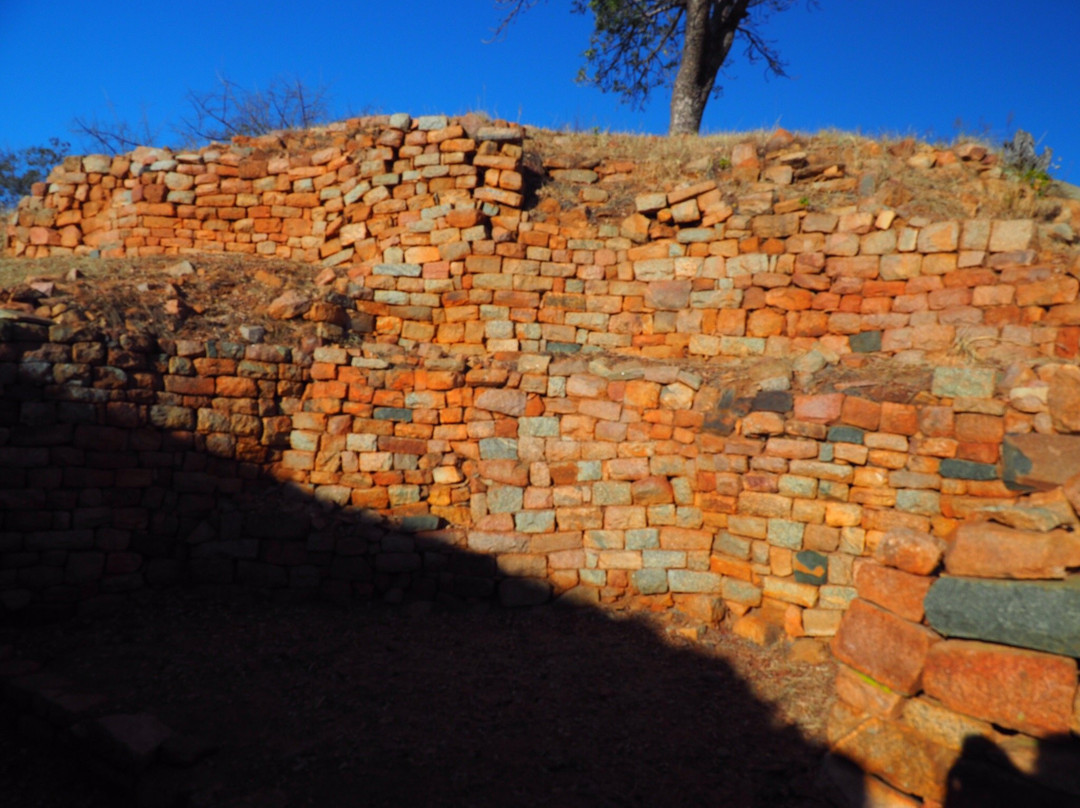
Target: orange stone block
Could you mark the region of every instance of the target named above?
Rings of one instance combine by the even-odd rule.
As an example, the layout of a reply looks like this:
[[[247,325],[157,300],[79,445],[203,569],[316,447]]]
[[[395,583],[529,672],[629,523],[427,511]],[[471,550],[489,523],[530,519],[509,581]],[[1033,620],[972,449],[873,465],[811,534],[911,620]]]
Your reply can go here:
[[[941,639],[936,633],[862,600],[855,600],[850,605],[831,644],[833,652],[838,659],[902,694],[913,695],[919,691],[927,652]]]
[[[965,714],[1039,737],[1069,733],[1074,701],[1077,690],[1077,663],[1073,658],[973,641],[949,640],[938,644],[930,650],[926,663],[924,686],[927,693],[949,708]]]
[[[912,405],[889,402],[882,402],[881,407],[881,418],[878,428],[883,432],[910,436],[915,434],[919,428],[917,408]]]
[[[866,559],[856,560],[854,581],[859,597],[883,607],[899,616],[916,623],[921,622],[924,615],[923,601],[934,579],[926,576],[916,575],[897,569],[881,565]]]
[[[842,406],[840,419],[842,423],[853,425],[871,431],[876,431],[879,427],[881,419],[881,404],[864,398],[849,395],[844,398]]]

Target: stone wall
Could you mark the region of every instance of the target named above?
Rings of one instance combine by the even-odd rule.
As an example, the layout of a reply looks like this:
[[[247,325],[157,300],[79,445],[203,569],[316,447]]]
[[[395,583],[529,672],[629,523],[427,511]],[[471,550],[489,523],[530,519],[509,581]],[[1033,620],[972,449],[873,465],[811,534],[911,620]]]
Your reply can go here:
[[[117,606],[131,590],[189,581],[267,587],[283,597],[500,599],[511,606],[561,597],[628,608],[677,608],[706,621],[733,614],[737,631],[760,641],[784,635],[830,637],[843,668],[832,728],[836,752],[876,775],[858,787],[903,805],[941,802],[947,771],[967,738],[1076,732],[1075,639],[1057,623],[1036,646],[980,617],[990,600],[1017,598],[1023,612],[1073,608],[1073,511],[1063,495],[1016,504],[1031,486],[1052,489],[1077,473],[1080,313],[1076,259],[1047,242],[1039,225],[1024,220],[906,221],[879,204],[810,211],[784,171],[786,153],[761,154],[722,177],[635,197],[635,211],[611,224],[589,218],[630,166],[556,167],[548,177],[575,191],[581,206],[533,205],[519,128],[396,115],[178,154],[143,149],[121,158],[73,157],[23,202],[7,232],[6,250],[18,256],[198,254],[218,250],[316,263],[322,296],[287,289],[270,307],[271,317],[315,320],[320,341],[266,346],[257,337],[192,340],[103,331],[85,324],[0,321],[0,552],[0,600],[9,616]],[[1041,683],[1023,720],[981,692],[1019,688],[1017,677]],[[950,548],[944,562],[912,566],[910,547]],[[982,579],[1065,578],[1055,585],[983,583]],[[926,751],[926,766],[914,772],[898,745]],[[1061,517],[1035,538],[1031,509]],[[850,782],[837,756],[833,779]]]
[[[1080,539],[1075,508],[1080,506],[1080,476],[1072,476],[1065,486],[1049,487],[1064,474],[1060,457],[1041,457],[1034,480],[1049,490],[1032,494],[1016,505],[983,508],[979,518],[962,523],[948,543],[926,533],[899,530],[885,535],[872,558],[856,561],[854,581],[858,595],[846,613],[831,647],[841,664],[829,730],[833,755],[825,769],[842,791],[849,789],[849,804],[861,804],[868,792],[883,804],[899,806],[1029,804],[1070,806],[1080,800],[1079,749],[1074,735],[1080,730],[1076,659],[1080,654],[1080,578],[1070,573],[1080,562]],[[1062,454],[1076,452],[1075,437],[1057,447]]]
[[[1076,357],[1080,341],[1077,266],[1067,255],[1041,251],[1041,227],[1029,220],[906,221],[878,203],[813,212],[791,179],[790,156],[781,150],[728,176],[636,197],[636,211],[615,224],[592,224],[589,201],[568,212],[549,204],[526,210],[521,128],[431,116],[353,120],[314,134],[270,136],[184,154],[144,148],[122,157],[69,158],[22,203],[7,231],[5,252],[16,256],[193,254],[220,251],[295,259],[330,267],[363,289],[353,311],[372,316],[377,340],[411,347],[431,343],[457,353],[611,350],[658,358],[780,357],[817,350],[830,358],[853,351],[917,358],[976,345],[979,354]],[[604,200],[631,167],[615,163],[590,169],[552,169],[547,179],[570,186],[585,200]]]

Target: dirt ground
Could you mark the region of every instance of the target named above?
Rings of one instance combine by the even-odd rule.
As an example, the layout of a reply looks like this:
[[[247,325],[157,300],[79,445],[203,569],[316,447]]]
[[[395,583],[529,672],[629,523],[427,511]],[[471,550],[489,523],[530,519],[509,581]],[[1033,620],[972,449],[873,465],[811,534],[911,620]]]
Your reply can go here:
[[[451,609],[429,604],[355,606],[273,604],[255,595],[176,591],[157,595],[115,617],[30,628],[0,628],[0,643],[109,699],[109,712],[151,712],[171,728],[207,741],[218,750],[192,769],[186,788],[192,806],[654,806],[825,806],[813,783],[823,752],[823,727],[835,670],[832,663],[793,663],[783,646],[761,649],[717,626],[695,642],[673,633],[672,618],[638,617],[549,606],[525,611],[482,607]],[[36,742],[22,740],[5,727],[0,734],[0,777],[7,805],[77,808],[122,805],[124,801]]]

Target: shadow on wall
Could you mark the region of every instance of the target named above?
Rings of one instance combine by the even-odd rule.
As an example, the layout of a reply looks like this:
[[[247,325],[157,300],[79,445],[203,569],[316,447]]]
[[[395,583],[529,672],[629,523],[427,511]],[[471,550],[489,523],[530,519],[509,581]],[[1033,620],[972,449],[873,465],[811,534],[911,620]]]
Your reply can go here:
[[[1076,737],[1056,736],[1041,741],[1034,747],[1018,749],[1015,757],[1029,764],[1021,770],[1007,752],[986,738],[974,736],[966,739],[959,758],[949,771],[944,808],[1013,808],[1017,806],[1038,806],[1042,808],[1075,808],[1080,802],[1080,798],[1061,793],[1066,788],[1074,794],[1080,792],[1080,773],[1075,766],[1078,754]]]
[[[448,546],[449,533],[404,533],[360,515],[331,510],[234,461],[212,456],[194,432],[156,428],[133,420],[130,402],[154,403],[156,391],[125,386],[125,400],[111,402],[89,385],[59,385],[48,343],[0,341],[0,456],[7,467],[0,477],[0,593],[9,613],[41,622],[76,610],[93,619],[65,623],[54,665],[90,658],[90,672],[125,694],[144,692],[146,675],[171,694],[159,718],[179,731],[206,736],[221,745],[209,770],[193,773],[213,805],[652,806],[827,806],[814,783],[824,751],[781,722],[728,665],[690,648],[673,647],[636,619],[617,619],[593,608],[485,609],[477,605],[509,582],[521,602],[547,595],[544,582],[520,583],[499,574],[493,558]],[[163,587],[218,584],[222,593],[246,583],[278,603],[223,609],[195,609],[205,620],[157,607]],[[343,599],[363,595],[437,605],[365,610],[287,602],[315,594]],[[107,637],[159,638],[112,653],[92,637],[104,625]],[[17,649],[51,627],[27,625],[6,632]],[[150,367],[129,368],[128,380],[153,376]],[[381,567],[370,560],[375,546],[392,560]],[[34,593],[17,611],[19,589]]]
[[[25,339],[0,343],[0,583],[0,597],[10,616],[58,617],[78,604],[121,635],[159,635],[159,642],[125,651],[117,668],[99,672],[118,687],[138,691],[140,670],[178,694],[196,683],[162,720],[182,731],[208,735],[220,745],[210,780],[198,783],[220,805],[636,805],[825,806],[827,793],[841,805],[862,808],[880,804],[854,765],[833,756],[829,788],[815,781],[825,750],[783,725],[733,669],[691,648],[672,648],[641,622],[618,619],[592,608],[478,611],[474,604],[507,589],[517,603],[547,598],[545,582],[500,575],[493,558],[454,547],[454,531],[404,532],[360,513],[333,510],[232,459],[215,456],[195,432],[148,427],[128,404],[158,401],[158,391],[137,384],[153,377],[153,368],[136,366],[115,379],[124,399],[110,402],[109,389],[57,383],[59,362],[46,343]],[[1059,791],[1076,767],[1062,766],[1054,743],[1040,744],[1033,776],[1023,773],[990,741],[970,738],[949,776],[946,807],[1069,804]],[[213,583],[225,591],[239,583],[283,602],[320,596],[345,602],[365,598],[439,603],[437,609],[407,607],[394,617],[358,618],[355,611],[306,605],[282,612],[254,605],[199,624],[154,607],[152,596],[131,609],[130,592]],[[35,594],[17,610],[19,590]],[[12,636],[25,638],[40,629],[24,628]],[[1070,761],[1075,740],[1061,745]]]

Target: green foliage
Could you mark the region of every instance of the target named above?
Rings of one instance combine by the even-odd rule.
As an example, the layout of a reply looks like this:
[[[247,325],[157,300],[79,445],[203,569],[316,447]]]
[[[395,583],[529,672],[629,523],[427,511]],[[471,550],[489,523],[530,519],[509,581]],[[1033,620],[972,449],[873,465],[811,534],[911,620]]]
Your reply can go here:
[[[70,144],[53,137],[46,145],[29,147],[19,150],[0,150],[0,209],[15,207],[20,198],[29,194],[34,183],[44,181],[52,167],[62,162]]]
[[[722,89],[714,82],[733,45],[740,43],[749,62],[764,61],[767,71],[783,77],[785,65],[771,42],[761,35],[760,28],[772,14],[792,8],[799,0],[572,0],[572,12],[592,15],[595,25],[576,80],[616,94],[635,108],[643,107],[654,89],[671,86],[675,95],[690,102],[697,112],[694,131],[700,127],[700,113],[709,97],[718,96]],[[495,0],[497,5],[508,9],[495,33],[500,34],[519,15],[538,4],[540,0]],[[816,0],[807,0],[807,7],[816,7]]]

